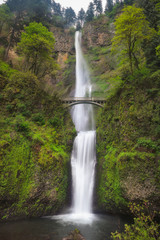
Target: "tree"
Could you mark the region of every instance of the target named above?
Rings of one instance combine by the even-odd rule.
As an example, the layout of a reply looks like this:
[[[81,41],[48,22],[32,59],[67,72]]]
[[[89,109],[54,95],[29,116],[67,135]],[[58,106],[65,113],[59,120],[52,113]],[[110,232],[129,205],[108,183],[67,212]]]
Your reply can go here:
[[[44,25],[47,26],[51,19],[51,8],[52,10],[51,0],[28,0],[26,1],[27,7],[27,14],[29,15],[30,21],[33,21],[40,22]]]
[[[144,13],[150,25],[150,27],[154,27],[157,32],[158,32],[159,27],[160,23],[160,4],[159,0],[136,0],[137,5],[142,8],[144,9]],[[152,68],[156,69],[159,68],[160,62],[160,60],[156,54],[157,53],[156,50],[158,45],[160,45],[160,38],[157,33],[157,35],[155,35],[153,39],[149,42],[143,44],[143,48],[145,53],[145,56],[147,61],[147,65]]]
[[[57,66],[54,61],[52,57],[52,52],[53,54],[55,40],[53,34],[47,30],[47,28],[40,23],[33,22],[28,25],[30,26],[25,27],[25,31],[21,33],[21,40],[19,44],[18,45],[18,50],[25,56],[26,62],[26,69],[24,70],[30,71],[36,75],[40,77],[42,77],[53,70],[53,68],[56,68]]]
[[[138,68],[139,68],[139,64],[138,57],[140,55],[141,47],[141,43],[146,39],[150,39],[153,35],[154,30],[149,27],[149,24],[145,17],[141,8],[136,8],[134,4],[133,6],[127,6],[123,8],[123,13],[116,19],[115,23],[116,33],[115,31],[115,36],[112,40],[112,50],[116,49],[120,46],[121,46],[121,50],[126,56],[128,61],[129,61],[131,73],[133,73],[133,64]]]
[[[52,3],[52,8],[54,13],[55,14],[53,15],[62,16],[61,7],[61,5],[60,4],[55,2],[54,0]]]
[[[8,57],[8,53],[10,49],[14,44],[14,43],[18,41],[20,35],[21,29],[22,31],[25,23],[26,23],[27,15],[27,2],[24,0],[7,0],[6,3],[6,4],[9,8],[13,15],[12,21],[10,25],[10,29],[8,37],[8,45],[5,52],[5,57],[6,61]]]
[[[11,47],[13,47],[15,43],[17,43],[19,40],[21,32],[24,28],[25,25],[29,25],[27,24],[31,21],[43,22],[41,23],[45,24],[49,21],[50,17],[51,10],[50,3],[51,5],[51,0],[6,0],[6,4],[9,8],[12,14],[13,14],[12,21],[10,25],[10,29],[8,37],[8,45],[6,49],[5,56],[6,61],[8,57],[8,53]]]
[[[124,4],[128,5],[132,5],[134,1],[135,0],[124,0]]]
[[[160,11],[158,7],[160,4],[159,0],[137,0],[138,6],[144,9],[144,14],[146,15],[146,19],[149,21],[150,25],[151,26],[155,28],[157,30],[158,30],[158,26],[160,23]]]
[[[81,9],[78,13],[78,19],[80,23],[81,28],[82,27],[85,19],[85,12],[83,8],[81,8]],[[79,24],[78,23],[78,25],[79,25]]]
[[[76,19],[76,15],[73,9],[70,7],[71,8],[66,8],[65,11],[65,19],[66,23],[68,26],[74,24]]]
[[[0,35],[2,30],[4,24],[10,22],[12,17],[9,7],[5,4],[1,4],[3,5],[0,5]]]
[[[96,10],[96,15],[102,14],[103,10],[102,5],[102,1],[100,0],[94,0],[95,12]]]
[[[107,12],[111,12],[113,7],[113,0],[107,0],[105,11],[105,12],[109,11]]]
[[[90,2],[89,5],[88,9],[86,13],[86,17],[85,20],[88,21],[92,21],[94,17],[94,6],[92,2]]]

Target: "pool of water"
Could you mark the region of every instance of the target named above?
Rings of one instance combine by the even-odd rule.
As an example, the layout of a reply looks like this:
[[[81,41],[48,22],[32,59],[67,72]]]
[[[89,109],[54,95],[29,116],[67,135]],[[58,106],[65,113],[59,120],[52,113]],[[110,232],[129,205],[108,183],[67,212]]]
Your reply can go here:
[[[38,219],[26,220],[18,221],[14,222],[0,223],[0,240],[60,240],[67,235],[76,228],[80,230],[81,234],[85,237],[86,240],[107,240],[111,239],[110,237],[111,233],[117,230],[122,231],[124,227],[124,224],[130,222],[130,220],[123,216],[115,215],[99,215],[99,214],[87,216],[85,218],[79,217],[73,215],[69,215],[60,215],[40,218]]]

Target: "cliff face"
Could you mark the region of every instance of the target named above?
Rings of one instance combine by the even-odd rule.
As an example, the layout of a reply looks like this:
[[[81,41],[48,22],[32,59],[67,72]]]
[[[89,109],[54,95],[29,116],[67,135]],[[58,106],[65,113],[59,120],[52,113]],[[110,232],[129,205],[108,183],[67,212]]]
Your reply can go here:
[[[53,84],[57,84],[61,87],[63,86],[65,90],[65,94],[69,94],[71,90],[75,80],[75,57],[74,38],[75,30],[73,29],[67,30],[69,29],[62,29],[55,27],[53,27],[50,29],[52,33],[53,32],[55,39],[55,52],[57,56],[57,63],[59,64],[60,68],[57,74],[56,73],[56,78],[51,79],[51,81]]]
[[[112,30],[111,25],[109,26],[108,18],[104,16],[102,16],[97,19],[91,22],[85,24],[83,31],[83,42],[85,46],[87,49],[92,48],[99,46],[102,47],[111,45],[111,36]]]
[[[106,80],[106,75],[109,76],[109,72],[113,69],[114,59],[110,57],[111,39],[112,39],[113,31],[113,24],[110,24],[108,18],[105,16],[100,16],[100,17],[92,21],[85,24],[82,32],[83,42],[82,40],[84,54],[85,54],[90,70],[93,89],[93,91],[92,95],[95,96],[101,96],[99,97],[105,96],[105,91],[107,91],[108,87],[108,80]]]

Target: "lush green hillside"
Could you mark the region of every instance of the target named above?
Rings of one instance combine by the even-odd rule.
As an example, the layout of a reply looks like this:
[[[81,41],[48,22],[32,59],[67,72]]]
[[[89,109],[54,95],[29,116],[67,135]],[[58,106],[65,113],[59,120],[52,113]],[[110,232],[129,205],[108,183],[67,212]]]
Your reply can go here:
[[[56,212],[65,205],[69,180],[68,178],[70,154],[72,146],[73,136],[73,126],[68,111],[65,110],[56,92],[51,97],[42,89],[41,85],[36,76],[30,73],[24,73],[13,70],[6,64],[2,62],[0,70],[1,76],[1,89],[0,96],[1,100],[0,123],[1,127],[0,133],[1,137],[0,144],[0,164],[1,168],[0,183],[0,209],[2,219],[6,219],[14,217],[38,216]]]
[[[160,186],[160,166],[159,155],[160,145],[159,138],[160,134],[159,121],[160,102],[159,101],[160,93],[159,89],[160,85],[160,73],[158,70],[157,72],[144,74],[139,72],[130,79],[124,79],[122,84],[112,96],[108,98],[104,108],[100,111],[97,122],[97,140],[98,162],[98,178],[97,189],[99,205],[103,207],[103,209],[115,211],[124,211],[126,208],[129,201],[139,202],[144,200],[148,200],[152,202],[155,208],[159,210]]]

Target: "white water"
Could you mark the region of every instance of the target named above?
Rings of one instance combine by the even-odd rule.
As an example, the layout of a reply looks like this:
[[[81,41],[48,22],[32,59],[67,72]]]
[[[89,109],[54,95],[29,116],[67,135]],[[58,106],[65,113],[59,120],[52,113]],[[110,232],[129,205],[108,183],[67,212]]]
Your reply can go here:
[[[74,141],[72,153],[71,157],[72,177],[72,186],[73,198],[72,202],[71,213],[53,216],[51,219],[59,221],[62,223],[67,223],[88,224],[92,224],[92,222],[97,220],[97,216],[92,213],[93,192],[96,158],[95,146],[96,142],[96,135],[94,118],[93,109],[92,105],[86,104],[82,104],[72,107],[71,112],[74,124],[77,131],[77,135]],[[81,33],[77,31],[75,37],[76,59],[76,80],[75,97],[91,97],[91,89],[92,89],[90,81],[89,73],[86,62],[83,56],[81,45]]]
[[[86,218],[87,214],[91,214],[92,212],[93,191],[94,183],[94,178],[96,158],[95,148],[96,136],[95,125],[94,120],[93,109],[92,105],[86,104],[81,104],[73,107],[72,110],[72,116],[77,132],[77,136],[75,139],[71,159],[72,175],[73,193],[72,214],[78,215],[82,218]],[[86,62],[83,56],[81,45],[81,33],[77,31],[75,37],[76,59],[76,80],[75,97],[91,97],[91,89],[92,89],[90,81],[89,73]]]

